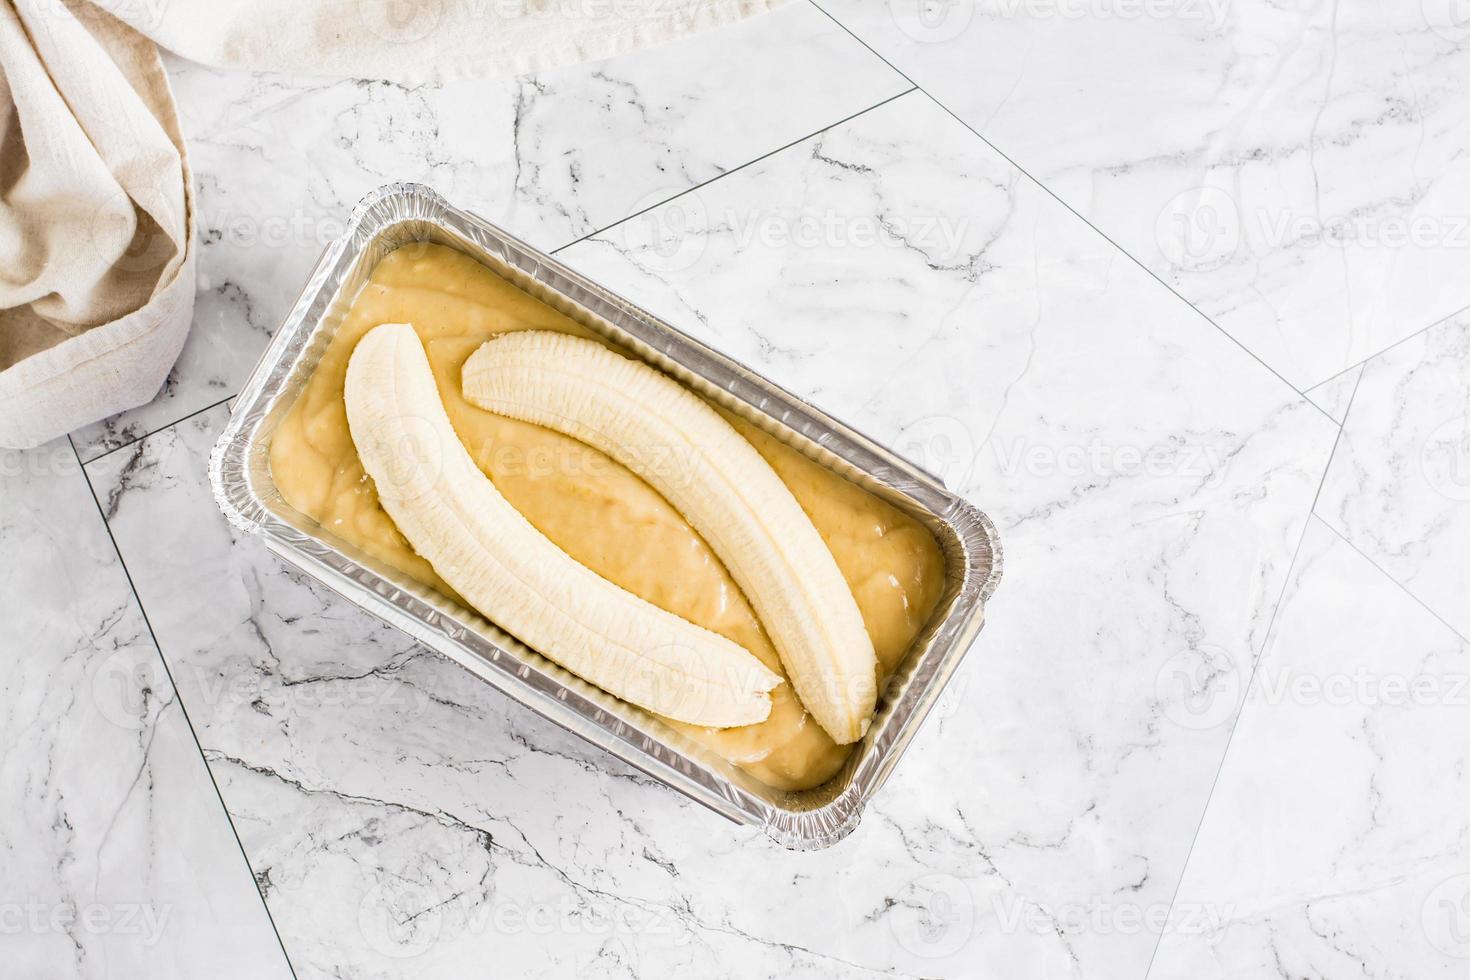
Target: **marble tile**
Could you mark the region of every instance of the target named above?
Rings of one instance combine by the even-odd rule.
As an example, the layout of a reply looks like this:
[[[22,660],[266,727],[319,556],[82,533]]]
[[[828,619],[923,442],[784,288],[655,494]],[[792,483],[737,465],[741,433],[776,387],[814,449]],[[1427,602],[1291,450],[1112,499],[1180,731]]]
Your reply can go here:
[[[172,688],[72,448],[64,439],[28,452],[0,451],[0,648],[4,649],[0,705],[0,798],[0,951],[7,976],[100,978],[153,976],[290,977],[290,972]]]
[[[912,944],[895,948],[895,967],[930,974],[978,963],[1000,975],[1139,976],[1157,938],[1119,930],[1092,916],[1166,911],[1254,655],[1259,650],[1337,427],[924,96],[916,92],[563,253],[573,264],[940,474],[996,517],[1006,551],[1006,576],[947,716],[930,728],[876,807],[877,827],[895,827],[919,868],[901,896],[870,891],[871,918],[911,932]],[[961,908],[949,932],[923,916]]]
[[[1463,269],[1470,242],[1470,160],[1462,151],[1470,133],[1470,22],[1453,0],[1394,3],[1282,3],[1277,0],[950,0],[818,0],[819,4],[1302,391],[1316,385],[1470,303]]]
[[[966,973],[1137,978],[1158,937],[1097,925],[1094,909],[1167,910],[1250,664],[1262,641],[1337,427],[921,95],[911,94],[566,251],[570,261],[937,471],[996,516],[1007,547],[1007,575],[980,643],[857,833],[831,850],[796,856],[729,825],[514,705],[232,534],[210,500],[204,462],[226,411],[216,407],[89,464],[111,524],[295,963],[309,974],[450,976],[491,958],[509,971],[821,975]]]
[[[1363,365],[1358,365],[1320,385],[1305,391],[1305,396],[1341,425],[1344,421],[1363,370]]]
[[[1331,526],[1462,635],[1470,638],[1470,607],[1466,601],[1470,572],[1465,556],[1470,550],[1470,315],[1462,314],[1406,341],[1366,364],[1343,430],[1342,440],[1328,471],[1316,512]]]
[[[295,299],[324,246],[339,234],[355,202],[378,185],[401,180],[422,182],[544,249],[558,247],[905,90],[909,84],[813,7],[793,5],[720,31],[611,60],[512,79],[421,86],[216,71],[172,58],[168,63],[195,175],[198,197],[199,282],[194,328],[179,361],[154,402],[81,430],[75,438],[86,460],[233,395]]]
[[[208,451],[226,419],[221,406],[88,464],[137,585],[293,963],[303,976],[461,976],[490,960],[510,975],[657,974],[680,968],[698,976],[877,974],[893,940],[881,923],[853,933],[869,906],[840,897],[850,882],[897,894],[913,873],[901,837],[876,825],[849,844],[818,855],[791,855],[750,830],[740,830],[514,704],[463,671],[284,566],[253,539],[236,540],[214,505],[204,472]]]
[[[1357,890],[1288,899],[1279,906],[1243,914],[1205,937],[1195,933],[1209,928],[1206,909],[1194,908],[1188,913],[1201,925],[1185,927],[1183,918],[1172,923],[1148,977],[1154,980],[1276,980],[1281,977],[1363,977],[1369,980],[1404,980],[1424,978],[1457,978],[1465,975],[1463,949],[1454,937],[1470,925],[1462,911],[1470,881],[1462,864],[1433,869],[1417,868]]]
[[[923,973],[980,963],[1007,975],[1138,976],[1154,937],[1123,932],[1091,915],[1166,910],[1219,758],[1249,663],[1260,646],[1336,427],[921,94],[915,92],[812,141],[669,204],[683,213],[635,221],[564,252],[572,263],[940,474],[996,517],[1006,550],[1006,577],[949,714],[930,729],[877,807],[879,824],[895,826],[920,867],[900,897],[869,892],[873,919],[917,938],[895,950],[894,966]],[[932,920],[945,907],[964,910],[947,931]]]
[[[1470,646],[1320,521],[1312,521],[1265,654],[1251,686],[1150,977],[1235,978],[1295,976],[1396,978],[1460,977],[1470,970],[1470,751],[1464,737],[1464,718],[1470,702]]]

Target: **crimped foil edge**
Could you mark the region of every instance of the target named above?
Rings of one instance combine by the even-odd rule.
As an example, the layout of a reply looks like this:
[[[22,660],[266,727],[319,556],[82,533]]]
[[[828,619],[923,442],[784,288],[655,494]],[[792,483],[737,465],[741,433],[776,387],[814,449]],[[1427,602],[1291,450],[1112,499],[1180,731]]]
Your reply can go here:
[[[374,190],[354,208],[345,233],[325,250],[304,289],[235,401],[236,410],[210,455],[210,478],[220,508],[237,532],[264,535],[272,551],[385,621],[397,626],[539,713],[731,820],[760,827],[773,841],[795,850],[834,845],[857,826],[867,802],[886,779],[983,625],[984,607],[1002,576],[999,538],[991,519],[915,465],[790,393],[479,218],[459,211],[423,185],[398,182]],[[819,805],[803,808],[794,801],[828,788],[787,795],[758,786],[721,761],[637,709],[607,707],[613,699],[555,666],[529,674],[508,666],[525,649],[483,619],[420,590],[399,587],[318,535],[286,525],[250,477],[269,447],[258,438],[269,413],[285,400],[283,386],[308,357],[328,314],[350,302],[352,265],[385,237],[409,222],[443,230],[456,247],[469,248],[560,296],[563,302],[632,337],[639,354],[719,401],[764,417],[753,421],[848,477],[883,485],[885,496],[901,498],[943,524],[948,574],[960,576],[943,619],[925,629],[920,660],[908,659],[896,674],[898,692],[882,704],[870,735],[835,778],[845,785]],[[723,387],[705,376],[724,378]]]

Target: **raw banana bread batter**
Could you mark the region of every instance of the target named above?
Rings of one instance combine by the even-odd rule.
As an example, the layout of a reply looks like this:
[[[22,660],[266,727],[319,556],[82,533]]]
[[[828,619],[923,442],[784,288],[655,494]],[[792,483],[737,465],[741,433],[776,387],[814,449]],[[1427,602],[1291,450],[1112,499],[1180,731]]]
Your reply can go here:
[[[590,332],[460,252],[440,246],[416,243],[399,249],[378,264],[271,444],[271,468],[285,501],[370,555],[451,596],[455,595],[399,533],[378,503],[348,431],[343,391],[347,362],[360,336],[381,322],[411,323],[423,340],[450,420],[468,451],[504,496],[540,530],[575,559],[643,599],[738,643],[784,677],[780,661],[741,591],[702,539],[652,487],[596,449],[548,429],[487,412],[467,403],[460,390],[462,364],[490,335],[511,330],[556,330],[591,337]],[[733,416],[730,420],[772,466],[811,518],[852,590],[877,653],[880,679],[897,666],[938,602],[943,586],[943,557],[932,535],[910,517]],[[721,731],[671,723],[768,785],[792,790],[819,786],[839,768],[851,747],[837,746],[807,714],[787,683],[775,689],[770,716],[759,724]]]

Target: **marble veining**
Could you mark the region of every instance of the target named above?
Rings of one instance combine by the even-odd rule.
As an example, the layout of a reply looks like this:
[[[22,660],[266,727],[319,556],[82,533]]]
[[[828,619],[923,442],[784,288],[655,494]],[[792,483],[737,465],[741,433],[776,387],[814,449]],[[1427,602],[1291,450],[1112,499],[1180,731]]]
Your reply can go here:
[[[1305,396],[1324,411],[1336,422],[1343,424],[1363,371],[1363,365],[1358,365],[1327,381],[1304,392]]]
[[[827,11],[1140,262],[1144,264],[1301,391],[1313,387],[1470,303],[1463,270],[1470,243],[1470,65],[1470,24],[1451,0],[1393,3],[1284,3],[1277,0],[1166,0],[1150,3],[1085,0],[815,0]]]
[[[1470,646],[1323,523],[1312,521],[1266,652],[1254,678],[1150,976],[1212,978],[1259,976],[1462,977],[1470,945],[1470,819],[1463,803],[1470,797],[1470,753],[1463,735],[1465,711],[1470,705]]]
[[[984,639],[857,834],[830,851],[796,857],[718,819],[561,733],[274,561],[256,541],[236,540],[211,502],[202,463],[226,415],[216,407],[89,464],[110,521],[199,732],[289,950],[312,970],[348,963],[360,975],[453,973],[489,950],[504,961],[554,972],[605,963],[644,973],[678,964],[718,975],[728,961],[781,972],[931,975],[990,958],[1022,973],[1048,963],[1063,976],[1138,975],[1158,937],[1102,935],[1077,924],[1076,909],[1123,899],[1166,908],[1223,747],[1229,714],[1197,720],[1189,703],[1258,651],[1336,427],[922,96],[915,92],[562,253],[570,261],[938,470],[995,514],[1008,543],[1009,580]],[[513,920],[524,914],[555,917],[554,949]],[[1155,388],[1101,416],[1090,407],[1112,390]],[[934,929],[932,912],[951,899],[966,919]],[[1066,325],[1085,315],[1092,326],[1080,351]],[[215,599],[207,614],[184,600],[201,588]],[[1089,591],[1074,576],[1085,571],[1108,587]],[[631,919],[608,934],[591,923]],[[883,370],[871,354],[895,346]]]
[[[386,82],[318,79],[216,71],[171,58],[169,67],[198,190],[199,285],[194,329],[160,396],[150,404],[88,427],[76,437],[86,460],[232,396],[284,317],[324,247],[339,235],[354,204],[373,188],[394,181],[420,181],[541,248],[559,247],[907,89],[910,84],[816,9],[797,3],[726,30],[615,59],[513,79],[410,86]]]
[[[449,977],[466,975],[1122,978],[1459,977],[1470,963],[1464,730],[1470,321],[1463,281],[1469,23],[1448,2],[1362,5],[1200,0],[1142,4],[1087,0],[820,0],[624,58],[511,80],[426,86],[218,72],[169,59],[199,191],[200,277],[194,334],[158,400],[30,454],[0,454],[0,635],[3,651],[0,950],[17,976]],[[382,182],[427,182],[912,458],[988,511],[1002,529],[1008,568],[984,632],[855,835],[826,851],[795,855],[717,817],[513,703],[230,530],[210,497],[205,464],[238,387],[357,198]]]
[[[100,978],[122,976],[290,977],[286,963],[181,708],[71,446],[63,439],[29,452],[0,452],[0,645],[4,651],[0,707],[0,792],[0,946],[7,976]]]
[[[1365,365],[1344,426],[1342,443],[1327,474],[1316,512],[1358,550],[1395,579],[1462,636],[1470,638],[1470,605],[1465,601],[1470,582],[1470,478],[1470,315],[1461,314],[1401,343]]]
[[[1244,673],[1259,650],[1336,427],[920,93],[912,93],[806,143],[672,202],[679,221],[633,221],[562,253],[571,263],[910,456],[968,494],[995,517],[1007,549],[1007,578],[948,712],[924,736],[967,747],[963,759],[918,747],[875,808],[944,878],[917,886],[916,903],[954,901],[973,917],[970,935],[933,944],[931,969],[957,971],[978,959],[1017,975],[1138,976],[1158,936],[1097,931],[1077,923],[1080,911],[1117,905],[1166,909],[1228,732]],[[672,250],[666,228],[689,229]],[[949,791],[958,777],[975,789]]]

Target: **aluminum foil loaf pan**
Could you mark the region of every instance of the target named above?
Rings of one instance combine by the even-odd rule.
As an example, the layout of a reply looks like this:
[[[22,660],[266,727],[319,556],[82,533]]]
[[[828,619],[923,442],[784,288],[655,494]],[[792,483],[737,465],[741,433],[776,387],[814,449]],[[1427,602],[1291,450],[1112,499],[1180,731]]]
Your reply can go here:
[[[472,214],[456,209],[424,186],[400,183],[383,186],[358,204],[342,237],[327,248],[299,299],[237,397],[229,423],[211,455],[211,480],[220,506],[235,529],[260,536],[279,557],[552,721],[737,823],[757,826],[785,847],[814,848],[834,844],[855,827],[867,802],[884,783],[982,626],[984,608],[1000,577],[1001,558],[994,525],[985,515],[917,467],[744,367]],[[816,789],[794,792],[772,789],[650,715],[595,688],[528,648],[482,617],[362,553],[283,501],[268,466],[271,440],[375,265],[394,248],[426,240],[467,253],[519,287],[921,521],[937,536],[946,560],[946,587],[933,616],[892,678],[882,689],[874,723],[837,775]]]

